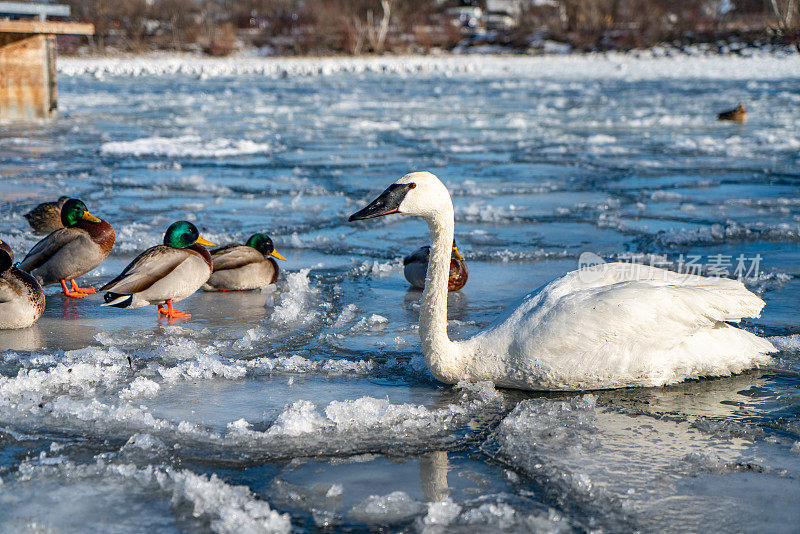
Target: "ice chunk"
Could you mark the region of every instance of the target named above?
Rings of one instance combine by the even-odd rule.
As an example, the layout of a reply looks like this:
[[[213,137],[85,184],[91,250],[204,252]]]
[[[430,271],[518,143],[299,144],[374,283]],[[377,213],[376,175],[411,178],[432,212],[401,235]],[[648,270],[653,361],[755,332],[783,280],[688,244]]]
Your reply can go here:
[[[159,366],[158,372],[169,382],[175,382],[181,379],[208,379],[218,376],[228,379],[235,379],[244,377],[246,373],[246,368],[242,365],[238,364],[226,363],[222,358],[209,355],[204,355],[200,354],[194,361],[181,362],[172,367]]]
[[[462,508],[457,504],[448,498],[438,502],[429,503],[427,513],[423,520],[425,525],[433,525],[448,526],[460,513]]]
[[[328,376],[357,376],[366,375],[373,371],[377,364],[372,360],[361,360],[355,361],[343,359],[313,360],[297,355],[256,358],[248,361],[246,365],[252,374],[257,376],[276,372],[289,373],[316,373]]]
[[[325,76],[337,73],[374,73],[389,74],[395,77],[418,77],[422,73],[436,73],[445,78],[464,72],[501,78],[535,76],[542,80],[574,80],[623,79],[629,81],[675,79],[771,80],[776,79],[790,79],[797,74],[794,62],[786,60],[780,53],[755,53],[755,49],[746,49],[741,52],[753,52],[752,57],[736,55],[686,55],[679,61],[669,58],[659,59],[655,56],[665,55],[665,49],[652,48],[647,54],[617,52],[580,55],[569,55],[570,45],[551,41],[544,41],[539,44],[548,55],[534,56],[461,55],[340,58],[296,58],[250,57],[211,58],[186,55],[135,56],[128,58],[62,58],[58,64],[59,71],[66,76],[90,75],[102,80],[105,76],[153,76],[182,74],[201,79],[225,76],[248,75],[276,78],[303,76]],[[360,125],[363,130],[371,125],[365,123]],[[390,121],[389,128],[397,127]]]
[[[131,399],[139,397],[154,397],[160,389],[160,385],[158,383],[143,376],[138,376],[132,381],[128,387],[119,392],[119,396],[123,399]]]
[[[384,496],[371,495],[350,510],[350,516],[358,521],[373,525],[389,525],[409,521],[424,510],[424,505],[408,496],[405,492],[396,491]]]
[[[170,471],[166,471],[170,480],[158,479],[162,487],[171,491],[173,502],[184,500],[189,502],[193,507],[193,516],[198,517],[210,517],[212,530],[221,534],[258,533],[262,532],[275,533],[289,533],[291,525],[289,516],[277,512],[271,509],[268,503],[255,499],[245,486],[229,486],[213,475],[209,478],[197,475],[189,471]]]
[[[123,447],[122,450],[140,449],[144,451],[161,451],[167,449],[163,441],[156,437],[146,433],[137,433],[130,437]]]
[[[264,153],[269,152],[270,146],[266,143],[260,143],[245,139],[235,140],[220,138],[205,140],[196,135],[187,135],[173,138],[155,136],[128,141],[105,142],[101,146],[101,151],[106,154],[139,156],[194,157],[209,158]]]
[[[280,292],[280,303],[276,305],[271,315],[270,320],[274,322],[286,324],[302,323],[310,321],[317,316],[316,312],[307,310],[308,301],[312,295],[317,293],[317,290],[311,287],[308,275],[311,269],[302,269],[296,273],[290,273],[286,278],[286,287]]]
[[[289,516],[272,510],[267,502],[255,498],[246,487],[226,484],[215,475],[207,477],[185,470],[149,467],[139,468],[133,464],[107,464],[101,460],[87,466],[66,461],[54,466],[46,466],[25,462],[0,494],[0,505],[5,512],[5,526],[16,525],[15,530],[31,527],[62,532],[82,532],[89,523],[103,531],[176,529],[175,518],[186,507],[198,525],[218,533],[289,533],[291,525]],[[36,517],[36,524],[29,523],[31,517]]]
[[[358,307],[353,303],[345,305],[340,314],[337,318],[333,325],[333,329],[338,329],[343,327],[355,319]]]
[[[786,336],[773,336],[768,339],[774,344],[777,349],[784,351],[800,351],[800,334],[794,334]]]
[[[326,420],[317,412],[314,404],[309,401],[301,400],[294,403],[281,413],[275,422],[268,430],[268,435],[278,435],[296,437],[304,434],[315,433],[322,429],[330,426],[330,422]]]

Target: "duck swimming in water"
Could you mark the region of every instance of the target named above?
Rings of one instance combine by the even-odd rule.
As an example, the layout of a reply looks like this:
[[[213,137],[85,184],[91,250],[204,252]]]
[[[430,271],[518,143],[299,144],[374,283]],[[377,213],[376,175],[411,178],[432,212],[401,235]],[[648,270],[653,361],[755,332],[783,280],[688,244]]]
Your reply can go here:
[[[112,306],[120,308],[137,308],[149,305],[157,305],[159,313],[171,318],[192,316],[182,311],[173,309],[173,302],[177,302],[193,294],[208,280],[212,271],[212,258],[205,246],[215,245],[201,237],[195,225],[187,221],[178,221],[169,226],[164,236],[163,244],[149,248],[138,256],[124,269],[120,275],[102,287],[99,291],[106,291],[103,306]]]
[[[740,103],[736,108],[726,111],[722,112],[718,114],[718,120],[724,120],[738,122],[745,122],[747,117],[746,109],[744,104]]]
[[[115,241],[115,231],[110,224],[90,214],[83,202],[78,199],[68,199],[61,208],[61,221],[64,227],[54,231],[35,245],[19,265],[20,269],[31,274],[44,286],[60,282],[63,294],[68,297],[81,298],[96,291],[92,288],[80,288],[74,280],[91,271],[103,263],[113,248]],[[67,282],[71,283],[71,288],[67,288]]]
[[[25,328],[34,324],[41,316],[45,307],[45,297],[41,286],[34,277],[13,265],[14,256],[11,248],[7,243],[0,241],[0,329],[14,329]]]
[[[30,225],[36,233],[43,234],[47,234],[64,227],[61,220],[61,211],[64,203],[71,198],[67,196],[62,196],[57,201],[41,203],[24,215]]]
[[[286,261],[286,258],[276,251],[270,237],[261,233],[256,233],[250,237],[244,245],[238,244],[230,244],[211,251],[213,270],[211,276],[203,286],[205,291],[225,291],[257,289],[276,282],[278,278],[279,268],[274,258]]]
[[[429,260],[430,246],[423,246],[404,258],[404,275],[407,281],[414,287],[418,289],[424,289],[427,267]],[[469,273],[465,259],[459,252],[454,240],[451,256],[448,283],[448,291],[458,291],[463,288],[467,281]]]
[[[454,210],[448,190],[431,172],[416,172],[403,176],[368,206],[349,217],[353,221],[399,213],[423,217],[430,228],[431,250],[420,312],[420,336],[426,363],[433,376],[444,383],[490,380],[497,386],[533,390],[581,390],[674,384],[690,378],[731,375],[772,361],[767,354],[777,350],[769,341],[730,324],[759,314],[765,303],[736,280],[683,274],[643,265],[623,263],[602,264],[569,273],[536,290],[504,311],[488,328],[463,341],[450,341],[447,331],[447,290],[454,229]]]

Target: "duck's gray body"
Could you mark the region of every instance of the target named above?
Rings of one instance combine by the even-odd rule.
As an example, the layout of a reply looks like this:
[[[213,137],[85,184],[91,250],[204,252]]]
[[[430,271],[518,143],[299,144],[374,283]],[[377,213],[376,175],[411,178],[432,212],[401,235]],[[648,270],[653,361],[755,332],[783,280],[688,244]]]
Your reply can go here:
[[[115,233],[112,227],[104,221],[96,223],[80,221],[76,226],[58,229],[37,243],[20,263],[19,268],[34,276],[43,287],[61,281],[74,279],[98,267],[108,256],[115,242]]]
[[[100,289],[107,292],[105,299],[107,305],[123,308],[138,308],[143,306],[164,304],[169,300],[177,302],[196,292],[208,279],[211,274],[211,259],[207,250],[199,245],[183,248],[175,248],[163,245],[159,245],[146,250],[131,262],[119,276]]]
[[[34,277],[13,266],[0,274],[0,329],[12,329],[25,328],[35,323],[41,316],[45,307],[45,298],[42,288]]]
[[[407,281],[414,287],[418,289],[424,289],[425,282],[427,271],[427,264],[429,247],[423,247],[404,259],[404,275]]]
[[[260,288],[276,282],[278,278],[279,268],[276,261],[264,255],[254,248],[245,245],[233,244],[213,250],[211,254],[213,265],[213,272],[207,282],[203,285],[203,289],[209,291],[251,290]]]

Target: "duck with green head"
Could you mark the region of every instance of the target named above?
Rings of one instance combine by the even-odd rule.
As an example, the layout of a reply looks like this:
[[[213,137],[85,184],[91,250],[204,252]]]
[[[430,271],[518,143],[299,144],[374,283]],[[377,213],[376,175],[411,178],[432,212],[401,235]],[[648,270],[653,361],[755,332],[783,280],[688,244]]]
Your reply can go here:
[[[13,265],[14,256],[12,250],[8,244],[0,240],[0,329],[15,329],[28,327],[35,323],[41,316],[45,307],[45,297],[42,288],[34,277]]]
[[[35,245],[19,265],[20,269],[33,275],[42,286],[60,282],[64,296],[83,299],[87,294],[96,292],[93,288],[80,288],[74,280],[91,271],[104,262],[115,244],[115,231],[110,224],[90,214],[83,201],[73,198],[66,201],[61,210],[61,221],[64,227],[54,231]],[[69,281],[71,288],[66,287]]]
[[[213,273],[202,288],[207,291],[225,291],[257,289],[276,282],[278,278],[279,270],[278,264],[273,258],[285,260],[283,256],[275,250],[273,242],[269,236],[261,233],[256,233],[250,237],[244,245],[238,244],[230,244],[211,251],[211,255],[213,263]]]
[[[177,302],[191,295],[207,281],[212,271],[212,261],[211,256],[204,246],[215,246],[200,235],[195,225],[187,221],[178,221],[169,226],[164,236],[163,244],[149,248],[133,260],[120,275],[102,287],[100,291],[106,291],[103,306],[112,306],[120,308],[137,308],[149,305],[157,305],[159,313],[171,318],[180,317],[191,317],[188,313],[173,309],[173,302]]]

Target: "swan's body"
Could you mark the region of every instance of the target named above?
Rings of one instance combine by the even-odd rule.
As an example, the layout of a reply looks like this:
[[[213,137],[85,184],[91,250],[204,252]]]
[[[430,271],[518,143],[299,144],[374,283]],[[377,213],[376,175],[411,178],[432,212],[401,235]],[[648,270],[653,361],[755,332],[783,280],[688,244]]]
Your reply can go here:
[[[45,297],[42,288],[34,277],[13,265],[13,254],[10,247],[0,240],[0,329],[12,329],[25,328],[35,323],[41,316],[45,307]]]
[[[434,377],[443,382],[491,380],[497,386],[538,390],[574,390],[666,385],[701,376],[726,376],[767,363],[774,346],[766,340],[727,323],[759,315],[765,303],[736,280],[680,274],[646,266],[619,263],[605,264],[569,273],[534,292],[504,311],[491,326],[465,341],[451,341],[447,334],[447,284],[454,224],[452,202],[445,186],[431,173],[414,173],[404,176],[367,208],[351,216],[351,220],[398,212],[423,216],[431,232],[431,251],[420,314],[420,334],[425,361]]]

